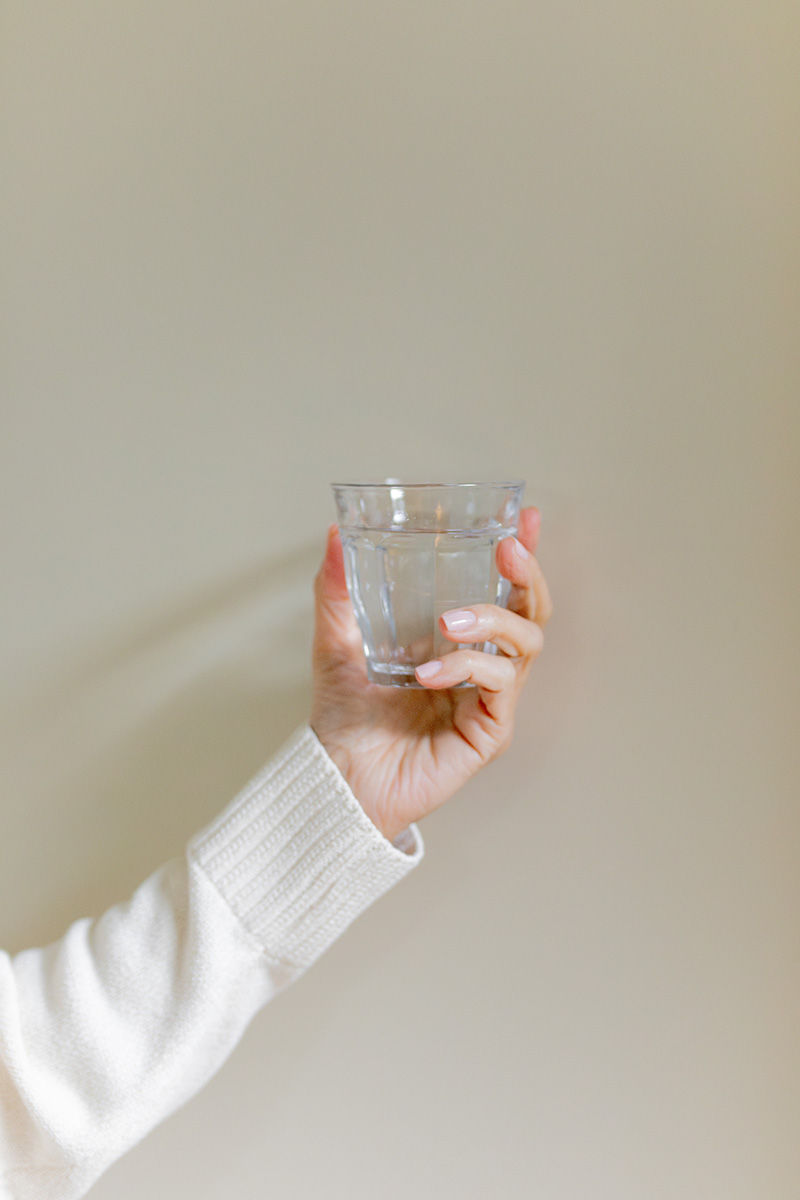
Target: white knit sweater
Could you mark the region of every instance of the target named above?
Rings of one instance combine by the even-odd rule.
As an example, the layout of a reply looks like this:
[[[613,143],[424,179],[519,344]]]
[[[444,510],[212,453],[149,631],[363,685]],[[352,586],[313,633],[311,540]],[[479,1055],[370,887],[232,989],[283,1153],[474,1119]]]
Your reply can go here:
[[[169,862],[139,887],[131,899],[93,920],[78,920],[57,943],[10,957],[0,951],[0,1199],[13,1200],[76,1200],[109,1165],[204,1085],[234,1048],[254,1014],[281,989],[298,977],[345,929],[357,915],[419,862],[424,848],[415,826],[391,845],[373,825],[309,726],[303,725],[217,819],[191,841],[183,857]]]

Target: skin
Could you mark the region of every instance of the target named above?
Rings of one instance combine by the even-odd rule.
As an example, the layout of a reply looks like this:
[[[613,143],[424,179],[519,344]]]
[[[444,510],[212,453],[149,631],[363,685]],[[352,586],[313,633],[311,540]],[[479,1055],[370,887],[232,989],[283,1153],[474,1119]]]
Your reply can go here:
[[[496,546],[496,568],[513,584],[507,609],[494,605],[473,605],[456,612],[475,614],[474,627],[448,631],[442,615],[439,624],[442,634],[454,643],[491,642],[497,647],[497,655],[467,648],[443,655],[440,671],[424,679],[417,668],[417,678],[425,690],[381,686],[368,682],[361,638],[346,585],[342,548],[337,525],[330,525],[324,558],[315,580],[315,632],[312,652],[313,698],[310,725],[374,824],[390,840],[445,802],[465,782],[508,749],[512,739],[516,705],[528,675],[543,646],[543,630],[553,611],[548,587],[535,556],[540,530],[540,512],[531,506],[520,513],[518,538],[505,538]],[[471,681],[477,687],[453,690],[462,681]]]

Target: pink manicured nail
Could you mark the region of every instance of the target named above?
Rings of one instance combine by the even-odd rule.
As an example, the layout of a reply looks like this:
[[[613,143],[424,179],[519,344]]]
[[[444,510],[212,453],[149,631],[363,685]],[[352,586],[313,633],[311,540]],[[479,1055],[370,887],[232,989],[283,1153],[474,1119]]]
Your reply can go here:
[[[427,679],[438,673],[441,669],[443,664],[440,660],[432,660],[417,667],[416,672],[417,676],[422,679]]]
[[[466,630],[472,627],[476,624],[476,617],[473,611],[467,610],[452,610],[443,614],[443,621],[448,631],[453,632],[457,632]]]
[[[514,536],[513,540],[515,552],[522,561],[526,561],[530,558],[530,554],[526,547]]]

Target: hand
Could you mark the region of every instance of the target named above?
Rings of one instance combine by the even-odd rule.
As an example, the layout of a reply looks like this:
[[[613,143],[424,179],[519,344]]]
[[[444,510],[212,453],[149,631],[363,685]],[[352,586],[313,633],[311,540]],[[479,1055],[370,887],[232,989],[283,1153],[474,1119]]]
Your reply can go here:
[[[372,821],[391,842],[410,824],[437,808],[482,767],[503,753],[511,743],[515,710],[522,687],[543,645],[543,628],[553,613],[549,592],[535,555],[541,518],[536,508],[525,508],[520,515],[518,540],[507,536],[496,547],[496,564],[501,575],[512,582],[508,608],[481,603],[456,612],[474,614],[474,625],[447,630],[444,613],[439,622],[441,633],[455,643],[493,642],[497,655],[471,649],[456,650],[415,670],[424,690],[383,686],[368,682],[361,638],[346,585],[342,548],[337,525],[330,525],[325,555],[314,585],[316,610],[312,662],[314,685],[310,725]],[[471,681],[477,687],[452,690],[461,681]]]

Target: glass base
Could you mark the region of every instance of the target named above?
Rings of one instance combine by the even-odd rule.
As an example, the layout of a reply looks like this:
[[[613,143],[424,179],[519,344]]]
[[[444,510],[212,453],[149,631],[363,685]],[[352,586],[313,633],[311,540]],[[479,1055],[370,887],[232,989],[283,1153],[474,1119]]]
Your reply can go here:
[[[428,690],[417,679],[414,673],[414,667],[404,664],[391,663],[387,664],[367,661],[367,673],[369,681],[384,686],[388,686]],[[452,686],[452,690],[477,686],[470,682],[464,681]]]

